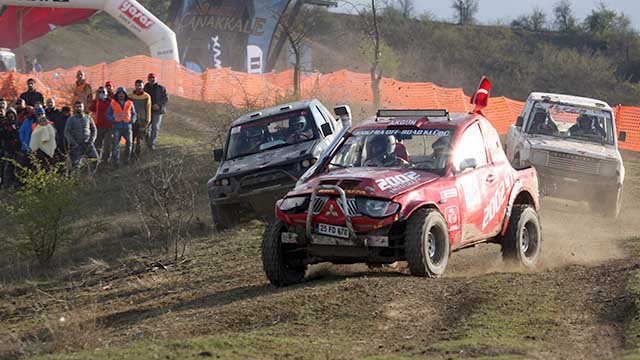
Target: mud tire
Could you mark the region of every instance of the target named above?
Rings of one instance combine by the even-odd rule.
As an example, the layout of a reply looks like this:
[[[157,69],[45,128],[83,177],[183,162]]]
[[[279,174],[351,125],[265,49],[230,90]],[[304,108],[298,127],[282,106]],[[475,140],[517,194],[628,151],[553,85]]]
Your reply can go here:
[[[450,243],[447,223],[442,215],[435,209],[419,209],[408,219],[405,234],[406,247],[405,251],[410,273],[415,276],[438,278],[443,275],[447,267],[450,255]],[[433,247],[430,247],[430,242]]]
[[[304,279],[307,266],[292,266],[288,264],[287,258],[280,240],[280,236],[285,227],[283,222],[279,219],[274,219],[267,227],[263,236],[262,245],[262,256],[263,268],[269,282],[275,286],[280,287],[301,283]]]
[[[214,226],[219,230],[223,230],[231,228],[237,225],[239,220],[240,214],[240,208],[236,206],[232,205],[211,205],[211,209]]]
[[[506,234],[502,242],[502,253],[503,259],[507,264],[523,266],[526,269],[531,270],[537,267],[541,255],[542,235],[539,217],[534,208],[529,205],[522,204],[518,204],[513,207]]]

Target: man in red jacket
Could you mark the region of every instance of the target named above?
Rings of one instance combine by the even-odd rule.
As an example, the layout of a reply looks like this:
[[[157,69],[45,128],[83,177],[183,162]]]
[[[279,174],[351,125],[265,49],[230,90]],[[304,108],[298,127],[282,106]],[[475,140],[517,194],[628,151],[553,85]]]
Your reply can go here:
[[[106,164],[108,162],[112,152],[113,140],[114,142],[113,136],[112,123],[107,120],[106,115],[111,102],[104,88],[100,87],[96,92],[96,98],[91,103],[90,110],[93,114],[97,130],[97,135],[95,145],[97,150],[101,155],[102,162]]]

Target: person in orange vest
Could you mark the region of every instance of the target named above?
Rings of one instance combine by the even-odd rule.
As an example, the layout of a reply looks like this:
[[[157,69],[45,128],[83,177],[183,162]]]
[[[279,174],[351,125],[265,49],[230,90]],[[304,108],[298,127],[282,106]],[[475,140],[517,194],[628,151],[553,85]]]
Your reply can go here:
[[[85,111],[88,112],[92,98],[92,90],[91,85],[87,82],[85,78],[85,74],[82,70],[78,70],[76,76],[76,86],[74,90],[72,101],[75,104],[76,101],[82,101],[83,105]]]
[[[125,149],[125,154],[124,163],[128,164],[131,158],[132,142],[132,126],[136,121],[136,112],[134,104],[128,97],[127,93],[123,87],[119,87],[115,93],[115,97],[108,108],[106,117],[113,125],[114,140],[112,160],[114,166],[118,165],[120,157],[120,141],[123,136],[126,142]]]

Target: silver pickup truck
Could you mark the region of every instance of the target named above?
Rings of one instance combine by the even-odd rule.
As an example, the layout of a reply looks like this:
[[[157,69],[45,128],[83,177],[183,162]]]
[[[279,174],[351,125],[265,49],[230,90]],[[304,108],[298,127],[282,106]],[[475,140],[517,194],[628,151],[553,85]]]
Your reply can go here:
[[[509,127],[507,137],[507,156],[516,169],[532,165],[537,169],[539,178],[541,195],[576,201],[587,201],[593,211],[612,217],[617,217],[620,212],[625,170],[618,146],[618,141],[625,141],[626,133],[617,134],[613,110],[606,102],[594,99],[565,95],[533,92],[528,98],[524,108],[515,125]]]

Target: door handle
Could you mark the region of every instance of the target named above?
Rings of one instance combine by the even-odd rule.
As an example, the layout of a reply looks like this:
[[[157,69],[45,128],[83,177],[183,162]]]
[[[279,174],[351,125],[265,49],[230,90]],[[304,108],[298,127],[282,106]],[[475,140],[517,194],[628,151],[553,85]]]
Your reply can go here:
[[[488,183],[492,183],[496,181],[497,177],[493,174],[489,174],[486,178],[486,182]]]

